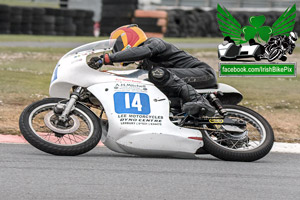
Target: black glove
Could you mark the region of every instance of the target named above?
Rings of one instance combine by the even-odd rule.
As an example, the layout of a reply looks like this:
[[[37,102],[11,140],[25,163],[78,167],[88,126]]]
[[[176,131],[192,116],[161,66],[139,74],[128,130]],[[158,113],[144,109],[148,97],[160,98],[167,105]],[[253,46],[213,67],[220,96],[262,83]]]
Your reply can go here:
[[[91,66],[91,68],[96,70],[102,67],[103,63],[103,58],[99,57],[92,57],[88,63],[87,63],[90,68]]]
[[[102,67],[103,63],[105,65],[113,65],[113,63],[112,63],[108,54],[104,54],[104,55],[99,56],[101,57],[92,57],[88,63],[87,63],[90,67],[94,69],[98,69]]]

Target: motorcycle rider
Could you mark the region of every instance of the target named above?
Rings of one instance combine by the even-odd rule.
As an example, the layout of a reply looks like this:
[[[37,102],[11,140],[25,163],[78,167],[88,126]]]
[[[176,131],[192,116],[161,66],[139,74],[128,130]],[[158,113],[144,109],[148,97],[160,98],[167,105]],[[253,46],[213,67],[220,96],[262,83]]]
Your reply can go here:
[[[126,64],[138,61],[141,61],[138,68],[148,70],[149,72],[149,80],[157,87],[168,96],[171,92],[183,100],[182,111],[194,116],[204,115],[209,116],[214,116],[215,110],[204,97],[198,94],[194,87],[199,88],[212,87],[216,85],[216,76],[214,70],[204,62],[202,62],[196,58],[159,38],[148,38],[143,31],[135,24],[121,26],[111,33],[110,39],[116,39],[116,42],[113,48],[113,53],[98,57],[93,57],[88,63],[89,66],[94,69],[99,69],[104,64],[112,64],[116,62]]]
[[[295,32],[290,32],[289,36],[284,35],[280,35],[272,37],[270,39],[266,45],[266,51],[271,52],[273,48],[281,47],[282,46],[286,49],[288,49],[288,53],[291,54],[292,54],[295,47],[295,42],[296,42],[298,38],[298,34]],[[285,61],[286,61],[287,57],[285,54],[281,56],[280,60]]]

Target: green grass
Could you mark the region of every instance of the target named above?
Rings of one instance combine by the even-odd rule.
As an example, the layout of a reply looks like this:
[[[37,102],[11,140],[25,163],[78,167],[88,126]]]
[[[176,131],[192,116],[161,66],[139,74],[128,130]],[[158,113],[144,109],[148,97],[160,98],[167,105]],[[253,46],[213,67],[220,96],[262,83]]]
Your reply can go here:
[[[86,43],[91,42],[108,39],[108,37],[98,37],[98,38],[90,36],[52,36],[34,35],[0,35],[0,42],[16,42],[23,41],[42,42],[81,42]]]
[[[35,2],[28,0],[27,1],[21,0],[0,0],[0,4],[4,4],[12,6],[19,6],[36,7],[46,7],[59,8],[59,6],[57,3],[53,2],[53,3],[48,2],[50,3],[44,2]]]
[[[22,105],[30,101],[33,97],[37,97],[33,99],[43,96],[48,96],[48,88],[50,83],[51,73],[43,74],[36,74],[31,72],[11,71],[1,71],[0,80],[0,98],[5,104],[16,105]]]
[[[167,41],[171,43],[221,43],[223,40],[223,38],[211,38],[205,37],[189,38],[173,38],[165,37],[167,38],[163,38]]]
[[[96,37],[90,36],[53,36],[33,35],[13,35],[11,34],[7,35],[3,34],[5,35],[0,35],[0,42],[14,42],[23,41],[44,42],[80,42],[85,43],[103,40],[110,38],[107,36]],[[205,38],[201,37],[197,38],[175,38],[167,37],[163,39],[171,43],[221,43],[223,40],[223,38]],[[296,44],[300,44],[300,40],[298,40]]]
[[[255,77],[244,77],[240,78],[236,77],[223,77],[218,79],[218,81],[224,83],[231,85],[237,89],[243,94],[244,98],[242,104],[246,105],[253,108],[257,106],[263,106],[263,108],[272,110],[281,109],[293,109],[297,108],[298,112],[300,107],[300,77],[291,78],[287,78]]]
[[[52,73],[55,66],[58,60],[69,49],[52,49],[36,48],[27,48],[0,48],[0,100],[8,104],[23,104],[32,100],[33,97],[37,98],[41,95],[48,95],[48,89]]]
[[[0,52],[11,53],[27,53],[38,52],[51,54],[54,53],[64,54],[71,50],[73,48],[53,48],[35,47],[1,47],[0,45]]]
[[[108,39],[109,37],[97,37],[88,36],[90,37],[84,36],[51,36],[31,35],[0,35],[0,42],[19,41],[24,41],[45,42],[90,42]],[[224,39],[220,38],[170,38],[166,37],[168,38],[163,38],[167,41],[173,43],[219,43]]]

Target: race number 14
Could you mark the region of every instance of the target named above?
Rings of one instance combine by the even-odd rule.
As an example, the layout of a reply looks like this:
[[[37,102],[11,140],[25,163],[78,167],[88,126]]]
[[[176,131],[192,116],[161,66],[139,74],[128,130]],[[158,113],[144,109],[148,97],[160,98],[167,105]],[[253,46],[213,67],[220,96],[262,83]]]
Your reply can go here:
[[[125,93],[125,105],[126,109],[130,109],[131,107],[136,108],[139,110],[137,111],[142,111],[142,107],[140,95],[141,94],[137,93],[135,94],[131,104],[130,106],[130,98],[129,93]]]
[[[150,112],[150,108],[149,97],[148,95],[143,93],[123,92],[116,92],[114,95],[115,112],[118,113],[122,113],[141,114],[149,114]]]

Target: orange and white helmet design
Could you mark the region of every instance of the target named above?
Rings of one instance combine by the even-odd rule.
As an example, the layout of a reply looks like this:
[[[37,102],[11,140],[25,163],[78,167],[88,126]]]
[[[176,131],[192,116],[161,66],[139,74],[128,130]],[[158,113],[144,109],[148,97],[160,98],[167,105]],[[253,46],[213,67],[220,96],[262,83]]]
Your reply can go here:
[[[116,52],[122,51],[128,48],[135,47],[139,46],[141,44],[147,40],[147,37],[143,31],[136,24],[132,24],[130,25],[126,25],[118,28],[110,34],[110,39],[116,39],[116,42],[114,46],[113,50],[114,54]]]

